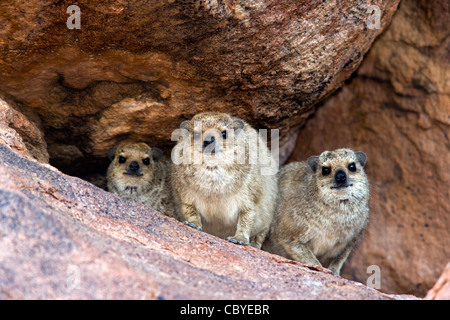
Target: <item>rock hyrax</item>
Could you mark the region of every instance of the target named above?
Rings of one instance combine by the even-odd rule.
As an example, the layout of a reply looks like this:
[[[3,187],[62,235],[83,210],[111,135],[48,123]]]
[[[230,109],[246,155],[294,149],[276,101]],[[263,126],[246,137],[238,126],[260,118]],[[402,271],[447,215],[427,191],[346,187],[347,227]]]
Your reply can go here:
[[[184,121],[180,127],[183,134],[172,152],[173,169],[172,182],[182,219],[189,225],[237,244],[250,245],[260,248],[269,230],[273,216],[277,191],[276,172],[278,168],[278,163],[271,155],[266,145],[255,130],[248,124],[241,120],[224,113],[214,112],[204,112],[193,117],[191,121]],[[263,175],[264,169],[268,162],[276,163],[276,171],[271,174]],[[259,152],[257,157],[250,158],[250,150]],[[175,160],[183,154],[183,161]]]
[[[174,218],[178,218],[174,207],[170,179],[170,165],[169,161],[163,158],[163,154],[161,150],[157,148],[151,148],[145,143],[124,142],[108,150],[108,156],[112,162],[109,166],[107,172],[107,186],[109,191],[116,194],[125,199],[144,204],[169,216]]]
[[[325,151],[319,156],[312,156],[305,162],[294,162],[283,167],[279,173],[279,195],[275,217],[268,240],[264,244],[263,249],[306,264],[327,266],[335,274],[339,275],[342,266],[351,251],[362,235],[367,223],[369,214],[369,184],[364,169],[366,162],[366,155],[362,152],[355,152],[349,149],[339,149],[334,151]]]

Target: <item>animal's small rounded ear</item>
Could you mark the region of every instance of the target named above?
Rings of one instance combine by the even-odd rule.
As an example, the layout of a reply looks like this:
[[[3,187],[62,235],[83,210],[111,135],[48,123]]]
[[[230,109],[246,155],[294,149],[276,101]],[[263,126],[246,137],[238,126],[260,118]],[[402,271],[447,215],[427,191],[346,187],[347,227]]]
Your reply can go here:
[[[233,128],[237,134],[244,128],[245,124],[246,123],[242,120],[240,119],[236,119],[234,120],[233,121]]]
[[[110,160],[113,161],[115,157],[116,150],[116,146],[112,147],[107,150],[107,155]]]
[[[158,161],[162,158],[163,154],[162,150],[158,148],[157,149],[156,147],[151,149],[152,153],[152,157],[154,161]]]
[[[357,158],[359,163],[360,163],[362,167],[364,167],[367,161],[367,156],[364,152],[360,151],[356,152],[355,153]]]
[[[316,172],[319,160],[319,156],[312,156],[307,159],[307,163],[310,169],[314,172]]]
[[[189,128],[190,121],[188,120],[183,121],[180,125],[180,128],[183,129],[188,130]]]

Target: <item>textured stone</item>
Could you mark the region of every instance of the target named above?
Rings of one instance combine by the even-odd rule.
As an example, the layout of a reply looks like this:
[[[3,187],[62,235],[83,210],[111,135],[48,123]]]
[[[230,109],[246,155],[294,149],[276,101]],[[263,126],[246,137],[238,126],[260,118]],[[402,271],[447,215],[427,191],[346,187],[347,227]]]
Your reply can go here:
[[[381,290],[385,292],[407,293],[424,296],[437,280],[450,255],[450,170],[449,134],[450,130],[450,80],[450,31],[448,24],[450,13],[449,1],[424,1],[404,0],[401,4],[388,29],[375,43],[351,81],[319,107],[316,113],[300,131],[294,153],[289,161],[306,159],[309,155],[320,154],[323,150],[347,147],[364,151],[368,156],[367,172],[371,185],[371,219],[365,239],[344,267],[342,276],[364,282],[367,277],[366,268],[371,265],[378,265],[381,269]]]
[[[356,69],[376,36],[386,28],[399,1],[371,1],[382,9],[381,29],[367,30],[367,1],[265,1],[134,1],[131,6],[122,2],[77,1],[82,11],[82,30],[67,30],[67,2],[45,0],[21,2],[16,0],[1,3],[0,26],[0,177],[0,298],[48,298],[323,299],[386,299],[410,297],[383,294],[361,284],[339,278],[322,269],[316,269],[251,248],[238,247],[207,234],[192,230],[154,210],[122,200],[82,180],[61,174],[56,168],[41,163],[49,162],[72,175],[88,177],[98,185],[104,185],[105,150],[125,137],[139,139],[169,151],[171,131],[196,112],[212,109],[237,114],[259,128],[281,129],[281,159],[287,158],[295,145],[293,160],[303,160],[324,150],[345,146],[366,151],[369,157],[367,171],[372,183],[372,218],[366,238],[344,267],[342,276],[366,283],[368,265],[381,266],[381,291],[423,295],[433,286],[449,256],[449,144],[449,1],[404,0],[388,31],[375,44],[353,79],[319,108],[317,113],[301,130],[296,146],[293,142],[303,120],[313,112],[314,104],[331,94]],[[446,270],[440,280],[426,298],[446,296]]]
[[[356,69],[375,38],[386,28],[400,0],[370,1],[382,11],[380,29],[367,29],[367,1],[279,1],[257,0],[224,1],[210,0],[184,1],[137,0],[131,3],[122,1],[77,1],[81,14],[81,29],[67,29],[66,22],[70,15],[66,11],[71,2],[50,0],[17,1],[2,1],[0,21],[0,91],[26,109],[34,110],[42,119],[52,164],[69,174],[86,177],[106,168],[105,151],[125,138],[134,138],[169,151],[171,146],[170,134],[182,121],[201,111],[212,110],[228,112],[247,120],[256,127],[280,129],[281,148],[288,148],[290,139],[300,123],[310,114],[315,103],[337,89]],[[291,150],[282,150],[282,154],[289,154]]]
[[[203,232],[195,230],[140,204],[129,202],[77,178],[71,177],[19,155],[4,145],[0,143],[0,299],[257,299],[412,299],[412,296],[392,296],[378,292],[361,284],[340,278],[323,269],[310,267],[249,247],[238,246]]]
[[[450,261],[446,266],[442,274],[434,286],[428,292],[425,298],[425,299],[436,300],[450,300]]]
[[[28,117],[19,111],[12,107],[4,100],[0,98],[0,143],[7,145],[21,154],[25,156],[34,158],[43,163],[48,163],[49,159],[49,155],[47,151],[47,146],[39,119],[35,114],[28,114]],[[35,122],[29,120],[34,118]]]

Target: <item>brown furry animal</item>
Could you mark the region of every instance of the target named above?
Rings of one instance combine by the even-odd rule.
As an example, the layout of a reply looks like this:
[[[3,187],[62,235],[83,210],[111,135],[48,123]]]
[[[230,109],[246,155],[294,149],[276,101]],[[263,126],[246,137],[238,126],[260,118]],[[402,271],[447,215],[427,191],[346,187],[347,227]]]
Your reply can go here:
[[[291,163],[282,168],[279,173],[279,195],[275,218],[269,238],[263,245],[263,249],[303,263],[314,265],[325,265],[335,274],[339,275],[341,267],[365,230],[369,214],[369,184],[364,169],[366,162],[366,155],[362,152],[354,152],[349,149],[339,149],[334,151],[325,151],[319,156],[312,156],[305,162],[297,162]]]
[[[161,150],[157,148],[151,148],[145,143],[124,142],[108,150],[108,156],[112,162],[108,168],[107,173],[107,186],[109,191],[116,194],[125,199],[144,204],[169,216],[178,219],[174,206],[170,177],[170,163],[162,157],[163,155]]]
[[[212,112],[205,112],[195,115],[191,121],[186,121],[181,124],[181,130],[184,134],[172,152],[173,167],[172,184],[176,195],[177,207],[186,224],[217,236],[224,238],[236,244],[251,245],[260,248],[269,230],[273,216],[276,197],[277,193],[276,172],[266,175],[262,175],[265,166],[262,159],[275,161],[271,156],[267,147],[261,140],[256,131],[248,124],[241,120],[224,113]],[[251,158],[250,153],[257,149],[261,152],[256,157]],[[174,161],[182,154],[184,161]]]

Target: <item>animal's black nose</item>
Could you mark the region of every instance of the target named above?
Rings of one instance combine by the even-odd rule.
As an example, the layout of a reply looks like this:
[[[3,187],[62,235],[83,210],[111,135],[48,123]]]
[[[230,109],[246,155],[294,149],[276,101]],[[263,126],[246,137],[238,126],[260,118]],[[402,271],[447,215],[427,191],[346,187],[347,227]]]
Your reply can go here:
[[[206,138],[205,139],[203,142],[203,148],[207,147],[209,145],[214,142],[215,142],[215,138],[214,136],[210,136]]]
[[[336,182],[341,184],[346,182],[347,178],[346,173],[343,171],[342,170],[338,170],[335,175],[334,178]]]
[[[134,161],[132,162],[131,162],[129,166],[129,170],[133,172],[137,172],[140,168],[139,163],[135,161]]]

